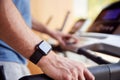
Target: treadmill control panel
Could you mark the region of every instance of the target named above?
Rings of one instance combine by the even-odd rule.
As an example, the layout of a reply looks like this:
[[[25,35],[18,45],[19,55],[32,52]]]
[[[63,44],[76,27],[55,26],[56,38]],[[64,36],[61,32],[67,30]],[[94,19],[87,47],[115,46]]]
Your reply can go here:
[[[118,2],[118,3],[111,6],[109,8],[103,9],[96,19],[93,24],[89,27],[88,32],[93,32],[102,33],[113,34],[120,26],[120,6],[116,6],[119,5],[120,5],[120,2]],[[120,30],[118,33],[120,34]]]

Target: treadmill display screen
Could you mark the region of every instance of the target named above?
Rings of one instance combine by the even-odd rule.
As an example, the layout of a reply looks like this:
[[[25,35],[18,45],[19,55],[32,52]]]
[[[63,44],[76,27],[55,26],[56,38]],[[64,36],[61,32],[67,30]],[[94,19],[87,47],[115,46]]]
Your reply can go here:
[[[104,14],[103,20],[114,20],[118,19],[118,18],[120,14],[120,9],[116,9],[114,10],[110,10],[106,11],[105,16]]]
[[[114,34],[120,34],[120,0],[119,2],[113,3],[103,9],[97,17],[91,26],[89,27],[88,32],[95,32],[99,33]]]

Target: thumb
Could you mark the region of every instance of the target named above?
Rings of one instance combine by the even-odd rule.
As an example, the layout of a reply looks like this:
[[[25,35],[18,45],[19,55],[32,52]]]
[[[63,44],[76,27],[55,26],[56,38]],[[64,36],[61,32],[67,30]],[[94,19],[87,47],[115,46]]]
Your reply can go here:
[[[60,37],[58,40],[60,44],[60,45],[65,46],[66,45],[64,41],[64,39],[63,41]]]

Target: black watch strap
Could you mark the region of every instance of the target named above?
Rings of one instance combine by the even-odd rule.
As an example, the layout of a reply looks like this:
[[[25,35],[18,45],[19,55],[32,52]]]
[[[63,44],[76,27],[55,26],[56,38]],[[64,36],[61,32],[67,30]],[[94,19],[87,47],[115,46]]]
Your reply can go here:
[[[29,60],[35,64],[37,64],[40,59],[42,58],[43,54],[39,52],[41,51],[37,50],[31,55],[31,56]]]
[[[42,40],[39,44],[35,46],[35,52],[30,56],[29,60],[35,64],[37,64],[40,59],[44,56],[48,54],[51,50],[52,49],[51,45],[46,42],[47,41]]]

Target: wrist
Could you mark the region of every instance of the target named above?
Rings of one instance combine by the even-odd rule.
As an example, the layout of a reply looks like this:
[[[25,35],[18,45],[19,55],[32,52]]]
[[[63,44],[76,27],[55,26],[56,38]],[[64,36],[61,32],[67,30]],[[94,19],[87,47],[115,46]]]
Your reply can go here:
[[[40,43],[35,46],[35,50],[33,54],[30,56],[29,60],[35,64],[37,64],[41,58],[47,55],[48,55],[52,48],[51,45],[46,42],[47,41],[42,40]]]
[[[48,29],[44,32],[50,36],[52,36],[53,32],[53,31],[49,29],[48,31]]]
[[[57,31],[49,30],[48,33],[48,35],[55,39],[56,39],[56,35],[59,33]]]
[[[48,55],[42,57],[40,61],[39,59],[39,62],[36,64],[41,67],[41,69],[45,67],[43,66],[46,66],[51,63],[51,60],[55,59],[57,57],[55,53],[52,51],[50,51]]]

